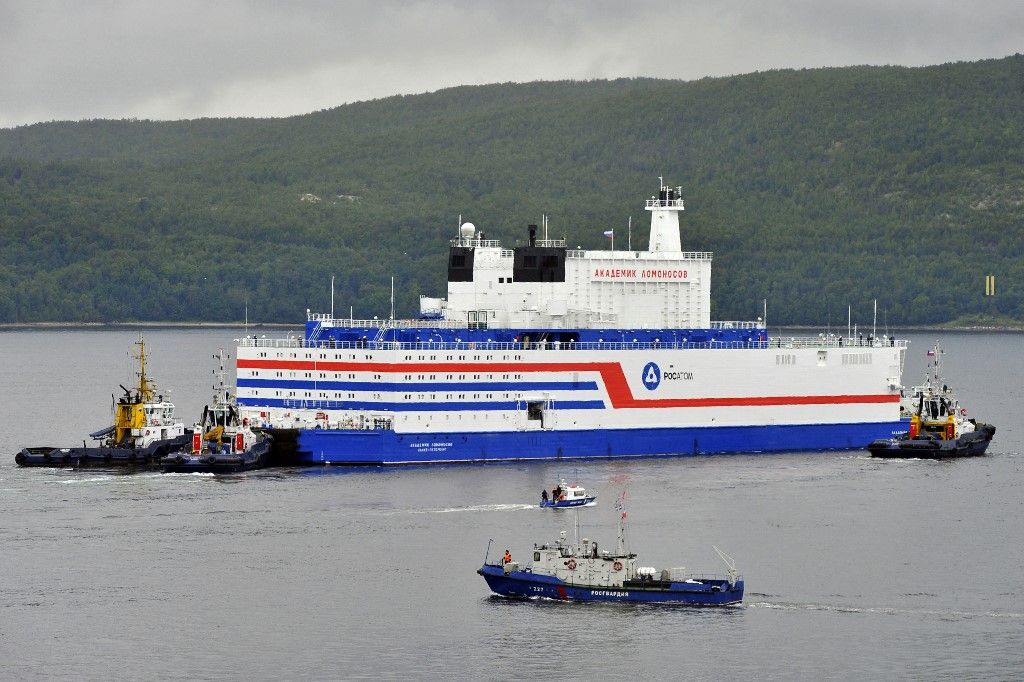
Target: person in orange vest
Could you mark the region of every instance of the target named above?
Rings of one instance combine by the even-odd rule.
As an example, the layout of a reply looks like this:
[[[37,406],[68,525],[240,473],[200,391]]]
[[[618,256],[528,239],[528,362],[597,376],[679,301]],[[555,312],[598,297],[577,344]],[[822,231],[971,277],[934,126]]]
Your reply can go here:
[[[507,548],[506,550],[503,559],[503,564],[507,564],[512,562],[512,557],[509,550]]]

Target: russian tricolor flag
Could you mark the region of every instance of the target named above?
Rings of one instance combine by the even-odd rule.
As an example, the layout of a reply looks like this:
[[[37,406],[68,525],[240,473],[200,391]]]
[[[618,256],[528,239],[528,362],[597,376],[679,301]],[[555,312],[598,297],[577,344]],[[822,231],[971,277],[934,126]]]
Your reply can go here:
[[[604,236],[608,238],[613,238],[614,234],[614,230],[608,230],[603,232]]]

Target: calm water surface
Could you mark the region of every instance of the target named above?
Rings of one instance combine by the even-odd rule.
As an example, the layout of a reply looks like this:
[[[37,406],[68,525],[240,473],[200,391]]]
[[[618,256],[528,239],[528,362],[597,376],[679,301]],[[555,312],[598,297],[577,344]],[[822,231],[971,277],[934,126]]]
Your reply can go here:
[[[717,679],[1012,678],[1024,675],[1024,437],[1024,337],[1012,334],[911,334],[905,383],[920,383],[930,343],[939,337],[946,350],[946,375],[975,415],[999,427],[988,457],[947,462],[873,460],[864,453],[808,453],[557,464],[271,470],[224,477],[16,468],[12,454],[27,444],[71,444],[110,421],[110,393],[132,380],[127,353],[137,335],[126,331],[0,331],[0,677],[23,679],[165,679],[512,678],[596,675],[603,679]],[[533,541],[554,539],[573,517],[535,508],[535,498],[561,474],[579,479],[599,494],[599,506],[581,512],[582,533],[610,547],[615,538],[611,502],[624,487],[629,493],[629,544],[645,564],[720,571],[712,542],[735,556],[748,584],[744,607],[727,609],[518,602],[492,597],[477,574],[489,538],[524,560]],[[153,376],[191,422],[211,393],[213,354],[242,330],[162,330],[146,332]]]

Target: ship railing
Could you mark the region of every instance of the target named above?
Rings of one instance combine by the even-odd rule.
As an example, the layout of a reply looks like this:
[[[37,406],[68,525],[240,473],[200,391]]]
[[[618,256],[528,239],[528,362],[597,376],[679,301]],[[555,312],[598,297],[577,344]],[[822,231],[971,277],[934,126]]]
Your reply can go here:
[[[457,247],[500,247],[500,240],[490,240],[474,238],[460,238],[450,239],[450,245]]]
[[[467,328],[466,322],[451,320],[427,319],[374,319],[334,318],[330,314],[314,313],[307,313],[307,320],[318,322],[325,328],[389,328],[393,329],[424,328],[452,329]]]
[[[843,339],[839,337],[775,337],[761,341],[753,340],[653,341],[553,342],[549,341],[511,342],[488,341],[466,342],[419,341],[415,342],[364,340],[350,341],[252,338],[237,339],[238,346],[264,348],[305,348],[351,350],[471,351],[604,350],[720,349],[801,349],[806,348],[829,349],[843,349],[892,347],[906,350],[909,341],[900,339]]]
[[[723,329],[749,329],[764,328],[764,323],[760,320],[754,321],[710,321],[710,328],[718,330]]]
[[[645,204],[647,208],[660,208],[664,207],[684,209],[684,199],[650,199],[646,200]]]
[[[314,347],[323,342],[318,341],[311,344],[303,339],[290,337],[286,338],[259,338],[252,336],[235,340],[237,345],[241,347],[274,348],[291,348]]]
[[[614,252],[606,250],[592,250],[576,249],[566,251],[567,258],[588,258],[607,259],[610,253],[624,253],[635,254],[635,256],[626,256],[626,258],[634,257],[640,259],[665,260],[667,254],[663,252],[649,252],[645,250],[627,250],[619,249]],[[671,261],[700,261],[713,259],[713,252],[679,252],[671,254]]]

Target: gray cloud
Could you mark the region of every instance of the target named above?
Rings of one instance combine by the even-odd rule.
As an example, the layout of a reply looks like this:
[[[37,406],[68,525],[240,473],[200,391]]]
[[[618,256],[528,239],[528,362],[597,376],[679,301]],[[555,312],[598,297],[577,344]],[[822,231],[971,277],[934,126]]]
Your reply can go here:
[[[252,0],[153,2],[72,2],[0,0],[0,127],[56,119],[135,118],[173,119],[212,116],[278,116],[296,114],[394,94],[418,93],[455,85],[513,81],[649,76],[688,79],[772,69],[859,64],[922,65],[1009,55],[1024,46],[1024,4],[1018,0],[994,0],[973,4],[942,1],[719,0],[552,3],[533,0],[511,3],[454,0],[446,2],[275,2]]]

